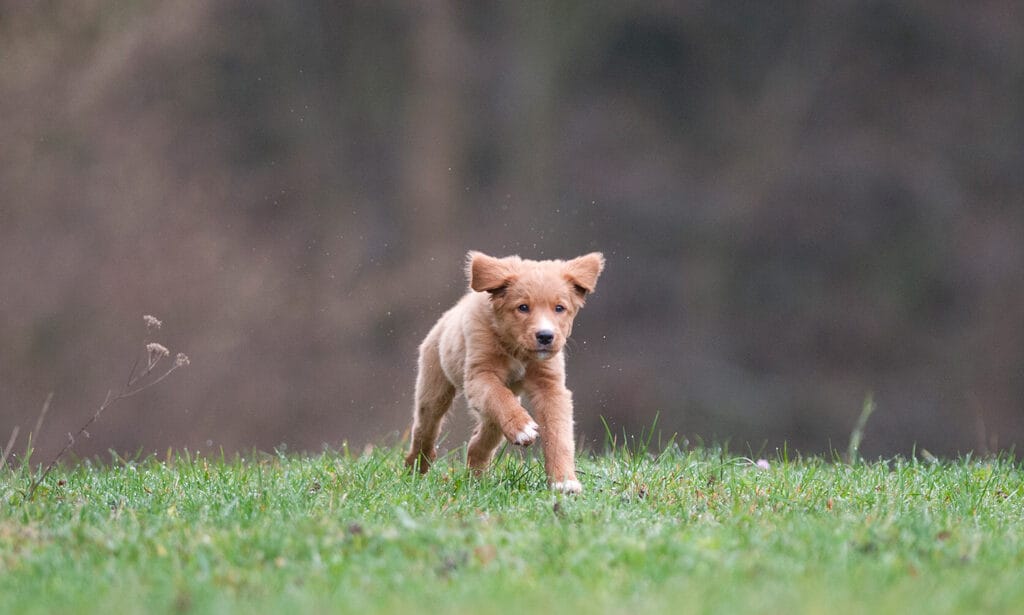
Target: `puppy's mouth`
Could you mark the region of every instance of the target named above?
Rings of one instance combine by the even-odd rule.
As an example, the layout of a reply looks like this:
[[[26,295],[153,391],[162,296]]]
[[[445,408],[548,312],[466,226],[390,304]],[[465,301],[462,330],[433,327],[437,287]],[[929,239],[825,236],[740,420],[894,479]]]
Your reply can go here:
[[[549,347],[544,347],[542,348],[538,348],[534,350],[534,355],[537,359],[542,360],[546,360],[552,357],[557,352],[556,349]]]

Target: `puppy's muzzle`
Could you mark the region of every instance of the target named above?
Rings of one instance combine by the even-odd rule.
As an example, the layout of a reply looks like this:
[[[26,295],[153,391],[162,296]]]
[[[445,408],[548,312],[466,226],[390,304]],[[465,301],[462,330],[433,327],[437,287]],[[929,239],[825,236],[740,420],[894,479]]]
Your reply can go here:
[[[547,329],[538,331],[535,335],[539,348],[549,348],[553,343],[555,336],[553,331]]]

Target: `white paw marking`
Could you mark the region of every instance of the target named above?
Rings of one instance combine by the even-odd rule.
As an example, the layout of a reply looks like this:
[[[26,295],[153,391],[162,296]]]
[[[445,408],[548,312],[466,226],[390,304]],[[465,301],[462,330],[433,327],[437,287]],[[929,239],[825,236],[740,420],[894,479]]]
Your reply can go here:
[[[525,446],[531,444],[538,436],[538,425],[532,420],[515,436],[514,444]]]
[[[560,492],[568,494],[577,494],[582,492],[582,485],[578,480],[570,479],[571,480],[558,481],[551,484],[551,489]]]

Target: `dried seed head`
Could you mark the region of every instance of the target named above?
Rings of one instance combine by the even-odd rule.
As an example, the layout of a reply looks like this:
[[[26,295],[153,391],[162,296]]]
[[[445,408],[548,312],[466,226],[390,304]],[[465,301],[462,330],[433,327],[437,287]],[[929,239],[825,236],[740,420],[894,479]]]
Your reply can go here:
[[[179,352],[176,356],[175,362],[175,366],[179,367],[183,366],[187,366],[191,363],[187,355]]]
[[[161,344],[153,342],[146,345],[150,363],[152,363],[160,359],[169,355],[169,350]]]
[[[144,315],[143,318],[147,328],[147,330],[160,330],[162,326],[162,321],[151,315]]]

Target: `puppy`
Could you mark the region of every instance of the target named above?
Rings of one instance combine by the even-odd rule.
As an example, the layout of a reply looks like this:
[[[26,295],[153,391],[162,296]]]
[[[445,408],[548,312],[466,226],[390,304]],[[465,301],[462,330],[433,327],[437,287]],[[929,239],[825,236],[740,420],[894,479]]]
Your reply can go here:
[[[457,393],[462,392],[478,422],[468,448],[468,465],[479,474],[487,467],[503,437],[514,445],[529,446],[538,436],[542,439],[547,477],[551,488],[568,494],[582,491],[575,473],[572,396],[565,384],[565,359],[562,350],[570,334],[574,318],[593,289],[604,266],[603,254],[594,252],[569,261],[554,260],[532,261],[515,256],[496,258],[469,251],[466,270],[471,291],[439,319],[420,346],[410,450],[405,465],[425,473],[436,456],[435,446],[443,419]],[[520,403],[523,392],[531,403],[536,422]]]

